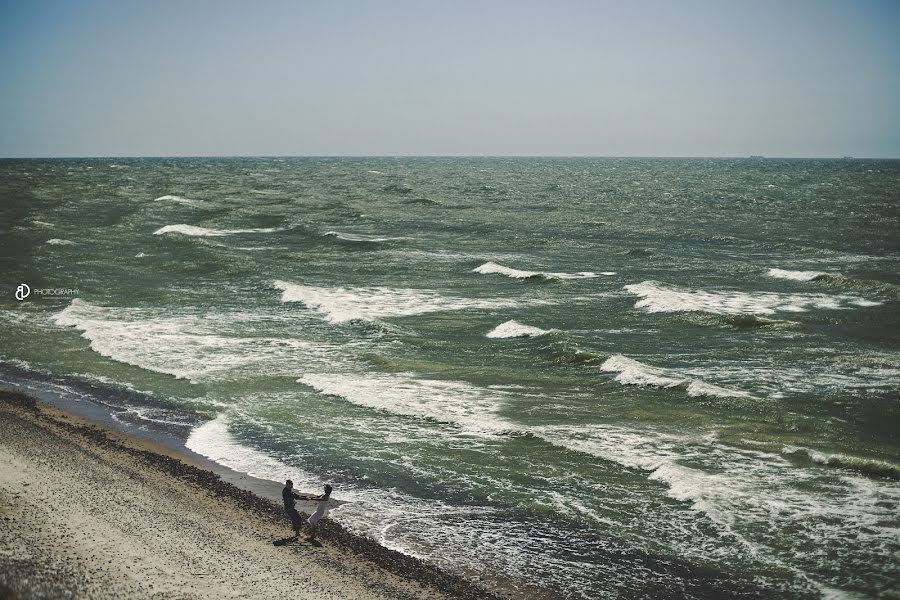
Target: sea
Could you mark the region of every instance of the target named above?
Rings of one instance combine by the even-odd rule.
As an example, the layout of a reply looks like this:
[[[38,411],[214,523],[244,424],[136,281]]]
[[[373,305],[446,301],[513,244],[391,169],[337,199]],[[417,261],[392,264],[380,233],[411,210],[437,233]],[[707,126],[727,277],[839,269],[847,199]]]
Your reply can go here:
[[[517,598],[748,597],[900,599],[900,161],[859,159],[479,158],[258,158],[104,158],[0,161],[0,265],[0,368],[43,375],[47,384],[72,391],[72,402],[106,402],[122,422],[179,431],[188,449],[236,471],[314,492],[330,482],[339,505],[329,516],[350,530]],[[108,391],[95,399],[79,391],[88,382]]]

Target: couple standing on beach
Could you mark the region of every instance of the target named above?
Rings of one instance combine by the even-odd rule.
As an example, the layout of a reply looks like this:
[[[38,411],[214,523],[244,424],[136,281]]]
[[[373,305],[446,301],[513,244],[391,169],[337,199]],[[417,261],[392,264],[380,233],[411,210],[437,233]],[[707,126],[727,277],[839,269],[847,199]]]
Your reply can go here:
[[[299,536],[302,525],[302,518],[295,506],[295,499],[307,500],[316,502],[316,508],[306,521],[309,525],[309,539],[314,540],[318,523],[328,510],[330,501],[330,495],[332,491],[332,486],[327,484],[324,487],[324,494],[317,496],[300,495],[293,490],[293,481],[288,479],[282,493],[285,510],[291,521],[291,523],[296,535]]]

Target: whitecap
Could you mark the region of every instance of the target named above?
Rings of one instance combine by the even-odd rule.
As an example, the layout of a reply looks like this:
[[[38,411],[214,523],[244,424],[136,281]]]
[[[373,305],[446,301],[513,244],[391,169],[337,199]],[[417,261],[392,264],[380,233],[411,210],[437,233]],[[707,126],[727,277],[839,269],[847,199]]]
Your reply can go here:
[[[498,410],[508,396],[507,392],[477,387],[464,382],[426,379],[418,377],[411,373],[385,374],[306,374],[297,381],[323,394],[341,398],[353,404],[398,415],[422,418],[460,427],[470,433],[488,433],[495,434],[511,430],[512,425],[498,416]]]
[[[559,272],[535,272],[515,269],[492,262],[488,262],[472,270],[473,272],[483,274],[498,274],[517,279],[528,279],[532,278],[553,279],[574,279],[595,278],[598,274],[591,272],[565,273]]]
[[[529,337],[538,337],[549,333],[549,331],[535,327],[522,324],[514,320],[510,320],[498,326],[485,335],[489,338],[506,338]]]
[[[839,310],[861,302],[871,302],[859,297],[840,295],[812,294],[782,294],[771,292],[711,291],[683,289],[672,286],[665,286],[653,281],[646,281],[639,284],[625,285],[624,289],[642,298],[635,304],[635,308],[642,308],[651,313],[664,312],[704,312],[716,314],[772,314],[776,312],[806,312],[809,308]]]
[[[519,305],[518,301],[498,299],[476,299],[444,296],[429,290],[377,287],[332,288],[298,285],[283,281],[275,281],[272,287],[282,291],[282,303],[299,302],[323,314],[329,323],[342,323],[356,320],[372,322],[379,318],[409,316],[437,312],[492,308],[509,308]]]
[[[152,310],[98,306],[76,298],[65,309],[50,318],[61,327],[72,327],[82,332],[82,337],[90,341],[91,350],[112,360],[197,383],[201,381],[241,378],[267,373],[275,375],[291,373],[312,363],[317,363],[324,368],[340,361],[340,348],[293,338],[279,338],[248,335],[248,330],[237,328],[242,320],[252,322],[258,316],[238,313],[210,313],[199,315],[162,315]],[[229,328],[236,328],[231,336]]]
[[[772,268],[767,273],[768,277],[799,281],[811,281],[824,276],[833,275],[837,275],[837,273],[830,273],[819,271],[795,271]]]
[[[345,241],[358,242],[371,242],[376,243],[392,241],[400,241],[408,239],[404,237],[388,237],[369,235],[344,233],[333,231],[329,231],[322,234],[325,237],[331,237]]]
[[[730,389],[707,383],[701,380],[692,378],[682,373],[677,370],[651,366],[621,355],[615,355],[606,360],[599,368],[605,372],[613,372],[617,373],[615,380],[624,385],[650,386],[662,388],[685,387],[687,394],[692,397],[703,396],[725,398],[742,398],[755,399],[753,395],[745,391]]]
[[[191,199],[175,195],[165,195],[154,199],[155,202],[166,201],[173,202],[181,204],[190,205],[194,205],[198,204],[198,201]]]
[[[64,239],[54,238],[46,241],[46,244],[53,245],[76,245],[76,243],[70,240]]]
[[[279,231],[282,229],[272,228],[234,229],[228,230],[212,229],[184,224],[166,225],[155,231],[153,235],[161,235],[169,233],[177,233],[189,236],[208,237],[216,237],[246,233],[269,233]]]

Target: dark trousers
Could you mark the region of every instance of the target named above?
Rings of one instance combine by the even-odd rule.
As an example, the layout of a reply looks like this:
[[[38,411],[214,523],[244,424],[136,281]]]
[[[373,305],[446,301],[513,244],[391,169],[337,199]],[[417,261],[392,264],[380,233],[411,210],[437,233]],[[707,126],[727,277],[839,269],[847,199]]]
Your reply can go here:
[[[301,516],[295,508],[291,507],[285,507],[285,510],[291,521],[292,527],[298,534],[302,527],[303,520]]]

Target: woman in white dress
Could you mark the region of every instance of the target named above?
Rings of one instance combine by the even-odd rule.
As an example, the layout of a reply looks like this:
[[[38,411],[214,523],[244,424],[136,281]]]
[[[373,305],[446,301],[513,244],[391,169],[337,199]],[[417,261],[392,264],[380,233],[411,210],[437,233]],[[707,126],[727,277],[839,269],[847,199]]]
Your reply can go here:
[[[314,540],[319,521],[326,515],[330,507],[330,497],[332,490],[332,485],[325,484],[324,489],[325,494],[317,496],[307,496],[304,498],[317,503],[315,511],[311,514],[307,520],[309,527],[309,540]]]

